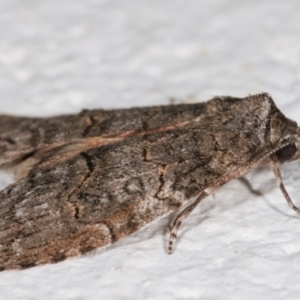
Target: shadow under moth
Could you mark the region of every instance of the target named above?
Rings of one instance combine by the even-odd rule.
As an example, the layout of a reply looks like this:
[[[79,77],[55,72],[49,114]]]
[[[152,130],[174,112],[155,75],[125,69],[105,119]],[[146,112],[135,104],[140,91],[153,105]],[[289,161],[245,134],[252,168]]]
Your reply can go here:
[[[279,167],[281,163],[299,158],[300,130],[295,122],[285,117],[278,109],[269,94],[264,93],[243,98],[224,96],[202,103],[116,110],[84,110],[79,114],[45,118],[29,118],[0,115],[0,165],[2,169],[12,172],[16,181],[0,192],[0,270],[25,268],[48,263],[53,263],[107,246],[139,230],[162,217],[182,208],[172,226],[167,251],[172,252],[178,228],[200,201],[230,180],[237,178],[259,166],[270,164],[285,198],[290,206],[300,215],[299,209],[295,207],[283,185]]]

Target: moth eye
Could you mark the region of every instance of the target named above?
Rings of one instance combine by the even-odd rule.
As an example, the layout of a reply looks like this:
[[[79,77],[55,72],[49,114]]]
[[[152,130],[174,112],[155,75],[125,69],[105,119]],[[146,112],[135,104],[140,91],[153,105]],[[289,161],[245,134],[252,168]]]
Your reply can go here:
[[[297,151],[295,144],[290,144],[280,149],[276,152],[276,155],[281,164],[282,163],[289,160],[294,156]]]

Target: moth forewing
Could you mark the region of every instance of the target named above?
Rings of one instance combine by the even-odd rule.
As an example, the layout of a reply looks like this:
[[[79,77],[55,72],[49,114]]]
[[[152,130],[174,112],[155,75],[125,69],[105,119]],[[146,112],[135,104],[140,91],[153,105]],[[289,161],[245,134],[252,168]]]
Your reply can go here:
[[[141,229],[149,224],[187,204],[186,208],[177,216],[172,227],[168,250],[171,254],[179,226],[199,202],[226,182],[241,176],[262,163],[270,162],[281,189],[291,207],[298,212],[292,203],[283,185],[278,163],[295,159],[299,156],[299,130],[296,123],[284,117],[267,93],[242,98],[226,97],[216,97],[209,101],[202,103],[106,111],[102,110],[85,110],[76,115],[62,116],[42,119],[0,116],[0,166],[10,168],[20,179],[0,192],[0,269],[26,268],[42,264],[56,262],[104,247]]]

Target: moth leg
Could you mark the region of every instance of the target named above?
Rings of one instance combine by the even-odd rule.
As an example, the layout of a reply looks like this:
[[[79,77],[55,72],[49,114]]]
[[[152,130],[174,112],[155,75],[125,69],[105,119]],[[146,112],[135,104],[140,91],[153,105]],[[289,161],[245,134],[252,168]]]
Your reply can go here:
[[[182,223],[189,215],[200,202],[202,200],[208,195],[207,193],[203,191],[196,199],[196,200],[182,211],[176,218],[173,223],[171,230],[171,232],[168,243],[168,254],[172,254],[173,250],[173,246],[175,242],[177,239],[177,232],[179,228]]]
[[[300,215],[300,209],[294,205],[284,186],[279,166],[279,162],[275,154],[272,154],[270,158],[271,158],[270,166],[275,175],[277,179],[277,181],[282,192],[290,207],[299,215]]]

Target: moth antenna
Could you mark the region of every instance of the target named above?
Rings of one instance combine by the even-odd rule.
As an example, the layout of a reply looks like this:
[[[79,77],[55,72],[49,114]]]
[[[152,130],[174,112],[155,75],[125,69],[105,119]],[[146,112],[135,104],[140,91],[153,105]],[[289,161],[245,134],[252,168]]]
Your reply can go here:
[[[168,243],[168,254],[172,254],[174,244],[177,239],[177,232],[179,228],[182,223],[190,214],[194,209],[200,202],[202,200],[209,194],[204,191],[194,200],[194,202],[185,208],[176,218],[173,223],[171,230],[171,232]]]
[[[282,178],[279,166],[280,165],[277,156],[274,154],[273,153],[270,157],[271,160],[270,163],[271,168],[275,175],[280,188],[289,206],[299,215],[300,215],[300,209],[294,205],[287,191],[286,190],[282,180]]]

